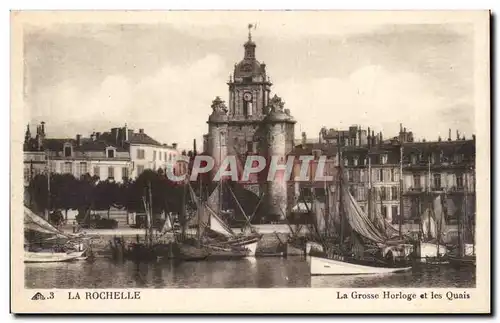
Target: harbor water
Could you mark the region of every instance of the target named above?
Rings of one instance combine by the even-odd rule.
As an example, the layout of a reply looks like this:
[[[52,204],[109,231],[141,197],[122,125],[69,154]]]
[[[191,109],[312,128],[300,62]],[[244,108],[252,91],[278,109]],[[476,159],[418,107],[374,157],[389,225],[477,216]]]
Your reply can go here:
[[[420,266],[407,273],[386,275],[346,276],[310,276],[308,261],[303,257],[275,258],[246,258],[238,261],[221,261],[213,262],[205,261],[193,262],[167,261],[149,264],[140,264],[129,261],[115,261],[105,258],[97,258],[93,262],[81,261],[66,263],[25,263],[25,280],[26,288],[57,288],[61,289],[80,288],[226,288],[330,288],[374,288],[378,287],[391,288],[401,287],[412,288],[438,287],[461,288],[475,288],[475,271],[470,269],[456,269],[446,265],[436,266]]]

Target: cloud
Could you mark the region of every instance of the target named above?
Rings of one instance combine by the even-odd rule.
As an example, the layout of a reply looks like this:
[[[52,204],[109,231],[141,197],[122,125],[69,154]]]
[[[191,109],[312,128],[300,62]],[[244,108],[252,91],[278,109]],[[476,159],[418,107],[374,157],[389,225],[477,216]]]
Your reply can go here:
[[[213,54],[209,54],[203,58],[188,65],[165,65],[154,74],[145,76],[139,79],[126,77],[121,75],[109,75],[100,83],[84,91],[74,83],[67,81],[40,89],[30,102],[37,107],[30,113],[33,120],[51,120],[47,125],[48,132],[73,137],[76,131],[85,135],[93,129],[100,131],[127,123],[130,127],[143,128],[152,136],[158,140],[170,143],[175,140],[184,147],[190,147],[192,140],[206,132],[206,121],[209,114],[211,101],[216,94],[225,94],[225,84],[213,81],[221,78],[221,73],[225,74],[221,58]]]
[[[427,85],[424,78],[417,74],[406,72],[391,72],[379,65],[367,65],[356,70],[345,79],[333,78],[326,78],[284,82],[275,86],[275,90],[283,97],[287,107],[298,121],[296,131],[302,130],[307,132],[309,136],[316,137],[319,130],[322,126],[345,129],[350,125],[360,124],[364,127],[370,126],[376,131],[382,131],[385,138],[396,136],[399,129],[399,122],[409,129],[419,129],[414,135],[418,138],[437,139],[438,135],[447,135],[450,125],[450,115],[443,112],[436,113],[450,108],[447,101],[440,97],[435,95],[433,89]],[[471,106],[455,106],[454,116],[458,113],[462,116],[460,122],[455,124],[465,131],[471,131],[474,117],[466,117],[474,114]]]

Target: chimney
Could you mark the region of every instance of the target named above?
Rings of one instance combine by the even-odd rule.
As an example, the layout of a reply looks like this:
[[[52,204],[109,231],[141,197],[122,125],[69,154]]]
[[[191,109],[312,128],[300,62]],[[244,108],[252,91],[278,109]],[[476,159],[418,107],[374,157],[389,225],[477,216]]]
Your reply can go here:
[[[127,125],[125,122],[124,131],[124,141],[128,141],[129,139],[129,134]]]
[[[139,128],[139,133],[142,134],[144,133],[144,129],[142,127],[140,130]]]
[[[76,145],[78,148],[81,144],[81,134],[77,134],[76,137]]]
[[[380,138],[380,142],[382,145],[383,140],[383,136],[382,132],[379,133]]]
[[[96,132],[95,135],[95,140],[99,140],[101,133],[100,132]]]
[[[448,141],[451,141],[451,129],[450,127],[449,132]]]
[[[302,132],[302,144],[304,147],[307,143],[307,139],[306,132]]]
[[[438,142],[441,142],[442,140],[441,136],[438,137]]]
[[[41,133],[44,137],[45,135],[45,123],[43,120],[41,123]]]
[[[177,143],[172,143],[172,145],[173,149],[177,149]]]
[[[403,132],[403,127],[401,122],[400,125],[400,132]]]
[[[93,132],[90,136],[91,141],[95,141],[95,132]]]
[[[376,138],[374,132],[374,130],[372,130],[372,145],[373,147],[376,143]]]
[[[111,136],[114,143],[114,144],[118,144],[119,140],[119,128],[112,128],[111,131]],[[100,139],[98,138],[99,133],[96,133],[96,140]]]
[[[476,139],[476,135],[474,133],[472,136],[473,141],[477,140]],[[465,139],[465,134],[464,136],[464,141]]]
[[[197,154],[196,139],[193,139],[193,155],[196,155]]]

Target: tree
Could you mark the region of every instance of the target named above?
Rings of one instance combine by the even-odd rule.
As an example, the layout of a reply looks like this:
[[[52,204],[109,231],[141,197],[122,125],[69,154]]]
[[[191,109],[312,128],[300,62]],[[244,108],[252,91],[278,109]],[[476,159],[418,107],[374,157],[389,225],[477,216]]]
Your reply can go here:
[[[29,184],[29,188],[28,190],[32,200],[34,204],[34,208],[40,212],[47,210],[49,206],[48,203],[49,202],[48,197],[48,193],[47,176],[43,174],[38,174],[33,177]]]

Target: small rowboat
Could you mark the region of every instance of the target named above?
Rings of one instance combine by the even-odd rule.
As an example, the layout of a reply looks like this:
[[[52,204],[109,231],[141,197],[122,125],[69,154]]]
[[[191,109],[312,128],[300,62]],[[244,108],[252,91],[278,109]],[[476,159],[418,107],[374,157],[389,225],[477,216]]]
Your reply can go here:
[[[24,263],[38,263],[61,262],[66,262],[81,259],[86,250],[76,252],[49,252],[45,251],[39,252],[35,252],[25,251],[25,256]]]

